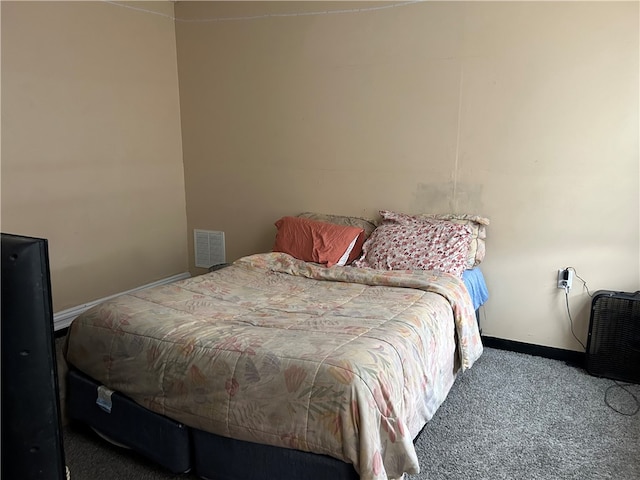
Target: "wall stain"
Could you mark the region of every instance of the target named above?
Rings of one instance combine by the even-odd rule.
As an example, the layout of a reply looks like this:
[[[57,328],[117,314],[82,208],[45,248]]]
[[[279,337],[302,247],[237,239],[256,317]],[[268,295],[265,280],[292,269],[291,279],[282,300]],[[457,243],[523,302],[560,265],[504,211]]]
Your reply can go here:
[[[418,184],[414,193],[411,207],[412,213],[463,213],[482,214],[483,209],[482,194],[483,189],[481,184],[470,184],[450,181],[445,183],[436,183],[432,184],[422,183]]]

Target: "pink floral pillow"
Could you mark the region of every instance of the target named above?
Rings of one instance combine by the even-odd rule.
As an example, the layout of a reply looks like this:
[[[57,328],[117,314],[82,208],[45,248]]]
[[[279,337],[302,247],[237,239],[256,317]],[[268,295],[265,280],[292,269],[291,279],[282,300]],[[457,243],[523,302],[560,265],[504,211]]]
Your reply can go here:
[[[486,226],[490,223],[489,219],[481,216],[470,214],[424,214],[410,215],[383,210],[380,213],[385,223],[393,222],[398,223],[406,223],[444,221],[467,225],[472,228],[472,238],[470,247],[467,258],[466,268],[470,269],[478,265],[484,260],[485,252]]]
[[[386,218],[383,213],[384,223],[378,226],[364,244],[362,256],[352,264],[357,267],[364,267],[387,270],[437,270],[455,275],[460,277],[465,269],[472,238],[472,230],[469,226],[446,221],[435,220],[432,222],[418,221],[407,215],[399,214],[400,218]]]

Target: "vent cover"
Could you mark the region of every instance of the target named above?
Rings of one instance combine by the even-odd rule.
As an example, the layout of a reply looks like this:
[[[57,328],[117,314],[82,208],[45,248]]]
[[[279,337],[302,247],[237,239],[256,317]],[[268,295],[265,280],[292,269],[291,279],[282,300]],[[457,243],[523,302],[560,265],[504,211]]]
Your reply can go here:
[[[633,383],[640,383],[640,292],[632,293],[606,291],[602,290],[595,293],[592,301],[591,314],[587,347],[587,370],[590,374]]]
[[[220,231],[214,231],[200,230],[194,229],[194,236],[195,267],[208,268],[214,265],[225,263],[225,241],[224,232]]]

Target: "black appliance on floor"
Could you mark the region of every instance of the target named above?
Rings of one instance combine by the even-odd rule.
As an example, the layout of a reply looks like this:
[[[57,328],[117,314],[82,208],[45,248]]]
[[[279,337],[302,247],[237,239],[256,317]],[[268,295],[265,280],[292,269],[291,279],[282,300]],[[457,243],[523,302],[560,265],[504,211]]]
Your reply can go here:
[[[640,383],[640,291],[633,293],[602,290],[593,293],[586,356],[586,370],[593,375],[631,383]]]
[[[35,238],[1,233],[1,390],[1,478],[6,479],[35,480],[60,480],[66,477],[61,427],[54,339],[48,249],[47,239]]]

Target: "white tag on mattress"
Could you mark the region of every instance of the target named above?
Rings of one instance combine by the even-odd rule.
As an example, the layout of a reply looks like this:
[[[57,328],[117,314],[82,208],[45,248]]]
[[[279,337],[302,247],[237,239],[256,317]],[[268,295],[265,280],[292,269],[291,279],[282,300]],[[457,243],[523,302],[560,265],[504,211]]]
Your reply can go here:
[[[108,413],[111,413],[112,405],[111,395],[115,392],[109,389],[103,385],[100,385],[97,389],[97,394],[96,404],[103,410]]]

